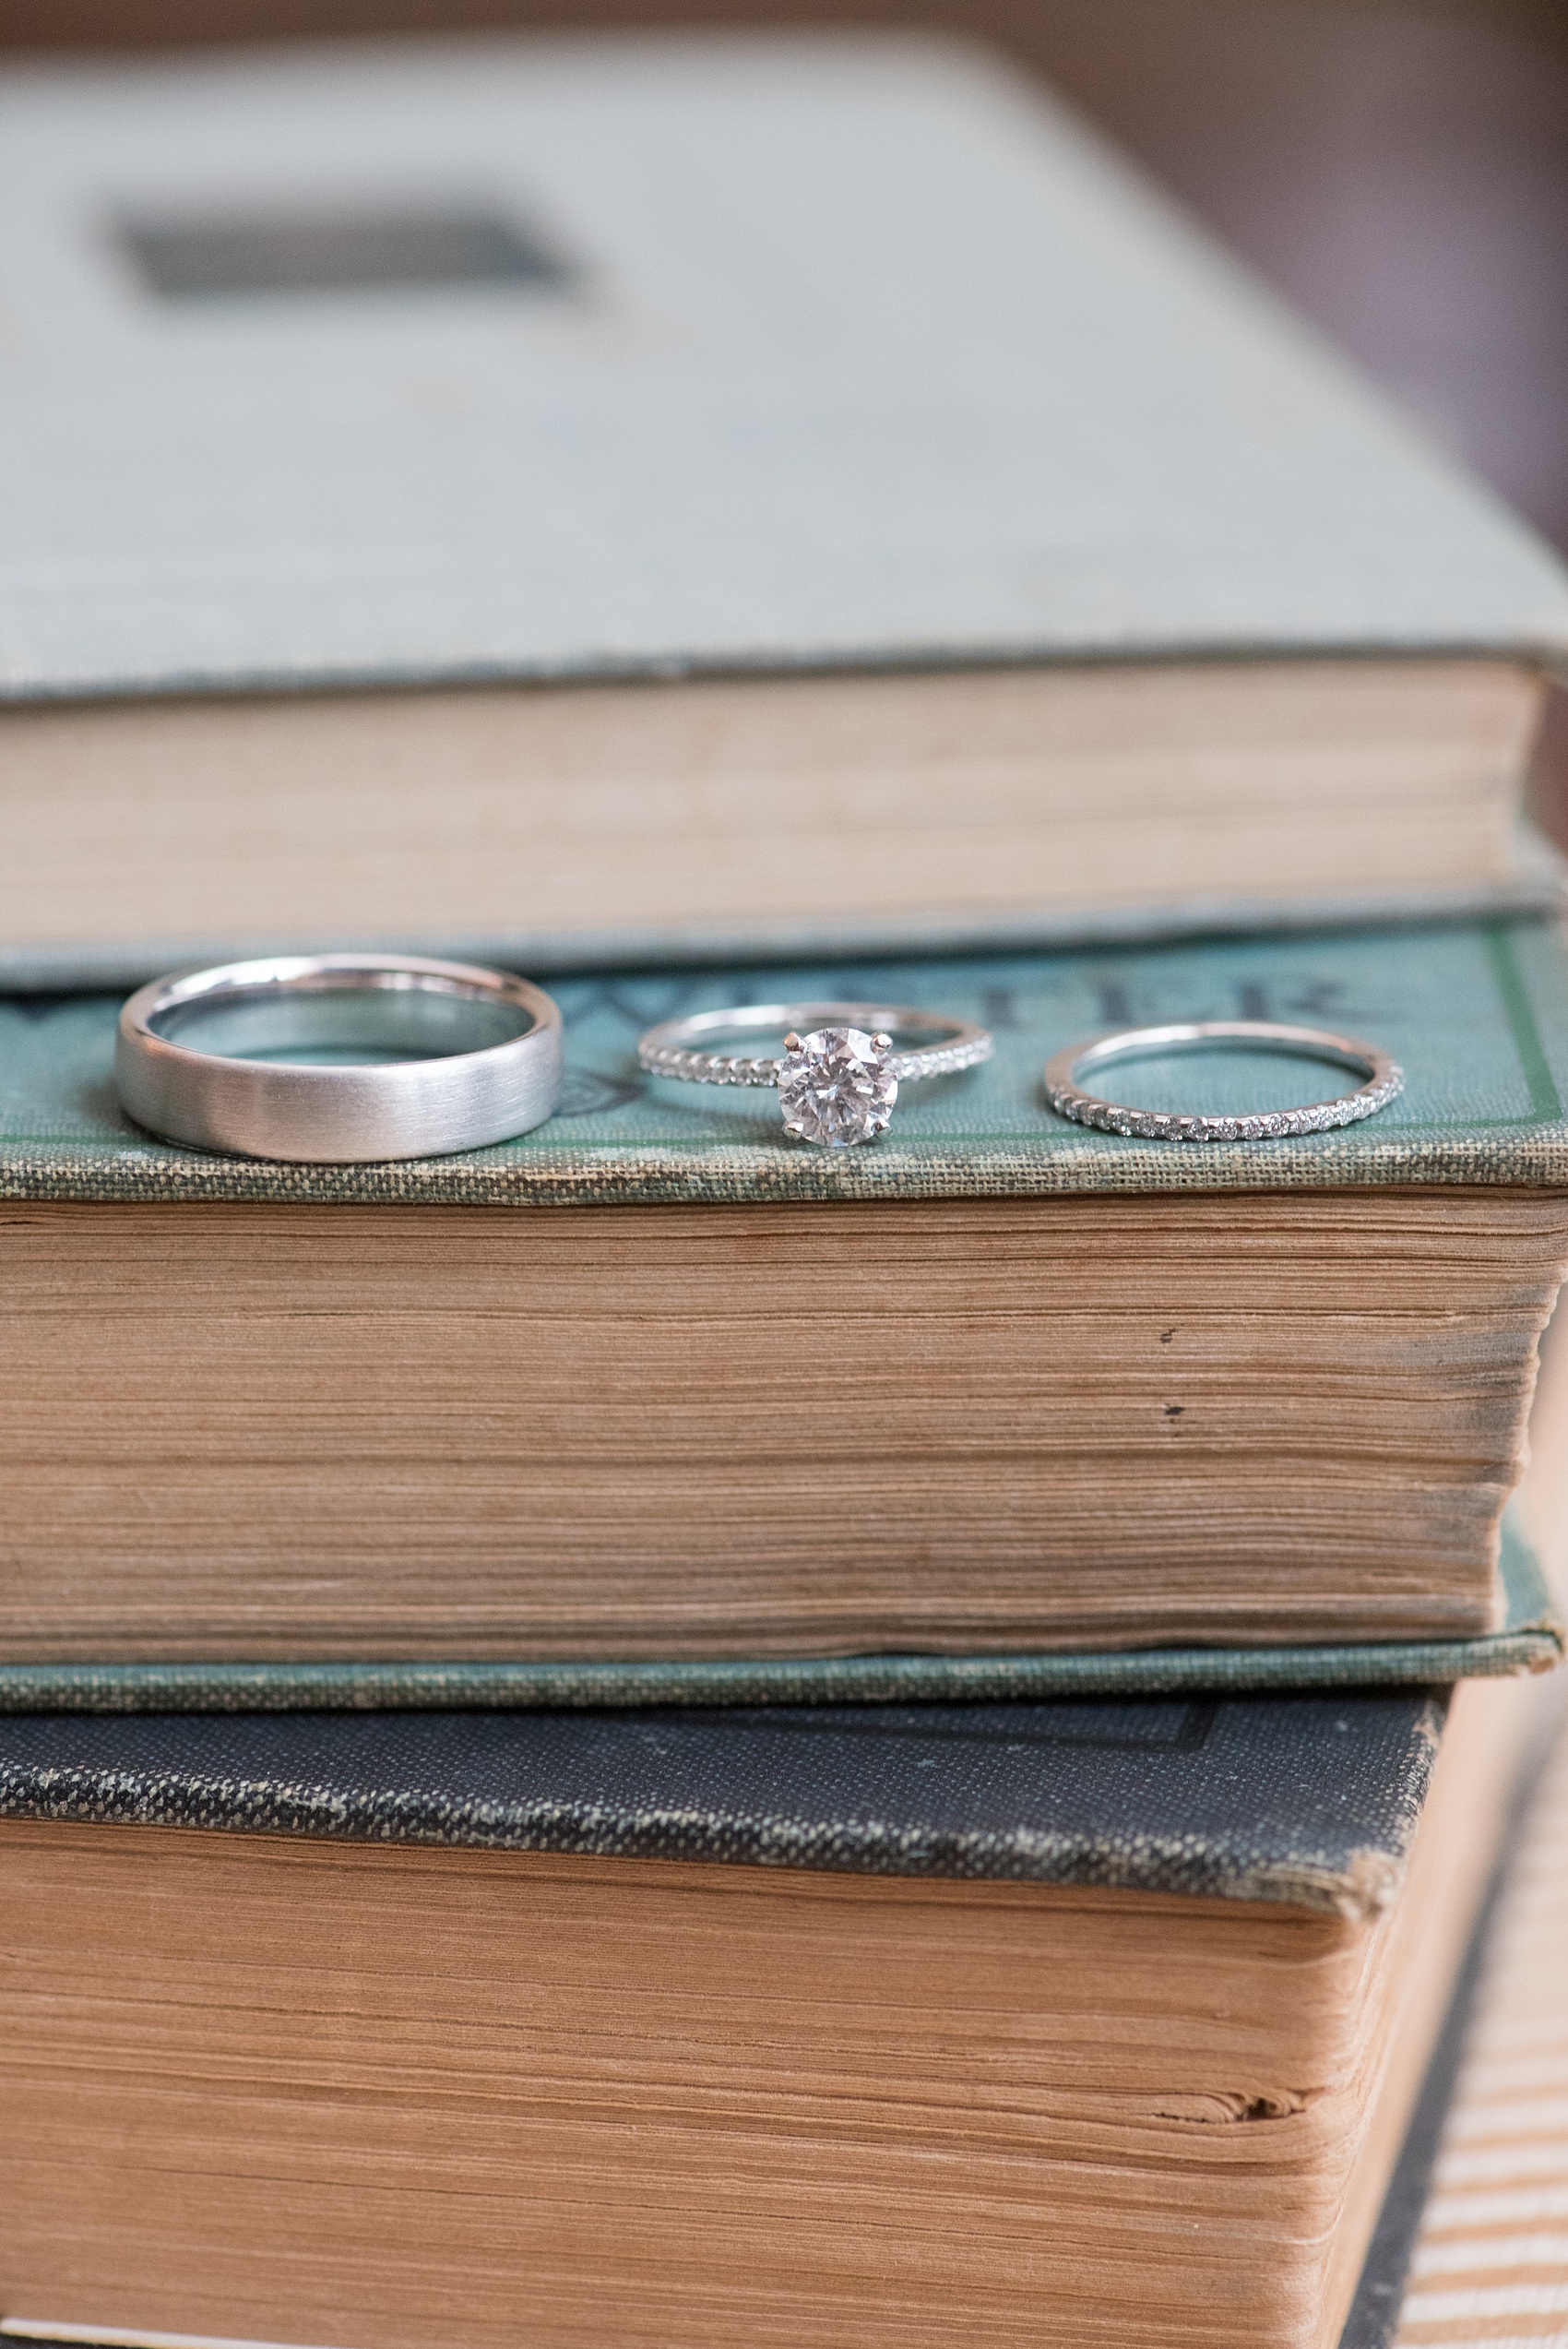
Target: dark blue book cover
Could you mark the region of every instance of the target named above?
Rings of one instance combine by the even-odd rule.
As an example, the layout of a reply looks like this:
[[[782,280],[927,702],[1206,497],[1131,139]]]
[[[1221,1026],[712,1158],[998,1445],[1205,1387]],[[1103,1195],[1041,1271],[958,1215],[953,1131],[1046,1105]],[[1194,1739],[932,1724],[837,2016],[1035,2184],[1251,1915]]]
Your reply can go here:
[[[511,1711],[13,1716],[0,1723],[0,1815],[883,1874],[1124,1887],[1234,1899],[1282,1901],[1360,1915],[1384,1903],[1398,1882],[1424,1795],[1442,1720],[1442,1699],[1423,1690],[1206,1701],[681,1709],[608,1712]]]

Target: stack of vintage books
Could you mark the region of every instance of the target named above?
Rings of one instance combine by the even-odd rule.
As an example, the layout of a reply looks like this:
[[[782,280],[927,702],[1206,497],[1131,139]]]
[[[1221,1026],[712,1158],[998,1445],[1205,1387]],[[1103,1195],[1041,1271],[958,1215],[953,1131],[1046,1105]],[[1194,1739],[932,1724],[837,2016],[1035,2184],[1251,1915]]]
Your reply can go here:
[[[1568,584],[1548,555],[1074,123],[978,56],[907,42],[779,39],[354,51],[19,78],[0,89],[6,373],[0,388],[0,1899],[5,1904],[0,2336],[376,2349],[935,2349],[959,2336],[1033,2349],[1333,2349],[1496,1852],[1520,1745],[1515,1675],[1554,1664],[1562,1634],[1505,1504],[1520,1472],[1538,1343],[1568,1258],[1568,972],[1554,868],[1517,817],[1546,669],[1568,653]],[[560,1114],[517,1141],[450,1159],[306,1168],[171,1147],[124,1119],[109,1080],[120,990],[183,960],[362,944],[488,957],[549,979],[567,1022]],[[1406,1091],[1364,1125],[1279,1140],[1184,1144],[1083,1129],[1046,1104],[1044,1062],[1108,1028],[1234,1018],[1331,1027],[1392,1051]],[[868,1148],[791,1144],[770,1097],[644,1078],[638,1033],[680,1012],[845,996],[974,1019],[996,1040],[986,1066],[915,1089]],[[1301,1065],[1227,1056],[1146,1065],[1144,1107],[1253,1111],[1305,1099]]]

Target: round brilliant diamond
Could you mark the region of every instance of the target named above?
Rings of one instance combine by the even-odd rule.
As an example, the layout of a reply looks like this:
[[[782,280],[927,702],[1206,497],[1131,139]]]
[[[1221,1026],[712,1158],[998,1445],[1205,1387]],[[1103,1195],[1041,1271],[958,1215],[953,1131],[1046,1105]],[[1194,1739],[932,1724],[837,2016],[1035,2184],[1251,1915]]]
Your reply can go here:
[[[843,1148],[869,1142],[887,1128],[898,1090],[887,1050],[862,1030],[831,1026],[805,1034],[786,1053],[778,1088],[787,1130],[801,1139],[822,1147]]]

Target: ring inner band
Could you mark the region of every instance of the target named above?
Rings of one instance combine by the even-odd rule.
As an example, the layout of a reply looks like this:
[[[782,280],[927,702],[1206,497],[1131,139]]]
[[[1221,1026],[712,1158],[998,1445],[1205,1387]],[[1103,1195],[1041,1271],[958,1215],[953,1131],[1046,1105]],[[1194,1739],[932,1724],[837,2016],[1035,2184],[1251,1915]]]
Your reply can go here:
[[[847,1025],[888,1032],[897,1049],[915,1050],[947,1042],[963,1032],[964,1023],[946,1016],[909,1008],[835,1001],[740,1007],[720,1012],[697,1014],[662,1025],[656,1032],[660,1038],[706,1052],[721,1054],[728,1043],[778,1043],[791,1028],[806,1031],[825,1026]]]
[[[363,973],[338,972],[250,984],[229,984],[160,1003],[146,1020],[150,1032],[182,1048],[214,1056],[312,1065],[358,1065],[447,1057],[489,1049],[528,1034],[538,1023],[527,1005],[503,995],[440,976],[373,970]]]
[[[1366,1081],[1377,1072],[1373,1056],[1323,1040],[1307,1041],[1275,1035],[1218,1033],[1199,1036],[1179,1030],[1144,1031],[1125,1040],[1112,1038],[1090,1046],[1075,1057],[1070,1072],[1075,1080],[1089,1071],[1179,1055],[1185,1058],[1222,1053],[1249,1055],[1260,1055],[1314,1063],[1348,1070]]]

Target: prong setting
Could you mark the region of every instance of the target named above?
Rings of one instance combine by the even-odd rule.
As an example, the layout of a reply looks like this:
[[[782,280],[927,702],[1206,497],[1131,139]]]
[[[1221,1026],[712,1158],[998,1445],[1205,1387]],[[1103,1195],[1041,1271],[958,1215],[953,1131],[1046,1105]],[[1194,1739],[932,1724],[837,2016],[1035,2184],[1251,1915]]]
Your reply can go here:
[[[826,1026],[797,1038],[780,1072],[778,1090],[786,1130],[798,1139],[820,1147],[838,1149],[869,1143],[887,1128],[898,1091],[898,1081],[876,1037],[854,1026]]]

